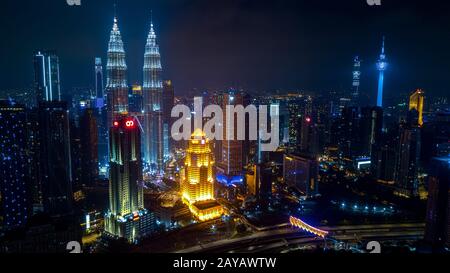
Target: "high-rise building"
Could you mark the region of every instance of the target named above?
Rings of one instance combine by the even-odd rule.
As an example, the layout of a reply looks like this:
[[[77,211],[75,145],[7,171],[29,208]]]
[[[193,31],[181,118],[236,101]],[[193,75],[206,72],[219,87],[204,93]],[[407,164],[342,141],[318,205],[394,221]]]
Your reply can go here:
[[[283,176],[285,183],[289,186],[294,188],[298,190],[301,195],[307,198],[309,197],[313,197],[318,194],[318,187],[319,189],[318,180],[319,169],[317,160],[314,158],[306,156],[292,155],[285,155],[283,162]]]
[[[352,162],[355,158],[362,157],[370,157],[372,153],[373,145],[378,144],[381,136],[383,120],[383,113],[381,108],[377,107],[365,107],[361,108],[357,107],[347,107],[342,110],[338,131],[338,143],[342,155],[340,156],[348,162]]]
[[[223,131],[224,137],[222,143],[222,161],[218,163],[217,170],[218,173],[217,178],[220,183],[229,185],[243,183],[243,155],[242,157],[243,149],[243,140],[237,140],[237,117],[227,113],[227,105],[243,105],[243,97],[241,93],[232,90],[225,93],[223,99],[223,103],[222,107],[223,111]],[[234,136],[226,136],[229,134],[226,127],[230,127],[233,125]],[[230,119],[226,118],[229,114]]]
[[[95,86],[96,98],[99,99],[103,99],[104,97],[104,89],[103,70],[102,59],[98,57],[96,58],[95,59]]]
[[[399,148],[398,146],[396,173],[395,179],[396,183],[397,193],[402,196],[409,197],[413,197],[418,195],[418,190],[419,184],[418,177],[418,173],[421,145],[421,135],[420,128],[415,126],[411,126],[407,124],[402,124],[400,129]]]
[[[424,168],[429,168],[433,157],[442,157],[450,154],[450,112],[438,112],[429,118],[429,120],[421,128],[422,134],[421,132],[422,147],[426,147],[426,149],[421,149],[421,161]]]
[[[124,238],[130,242],[134,242],[140,238],[149,234],[155,230],[155,215],[144,208],[143,181],[142,168],[141,145],[141,132],[136,118],[132,117],[122,116],[113,121],[110,131],[110,173],[109,196],[109,209],[105,216],[105,231],[113,237]]]
[[[129,109],[130,113],[142,113],[143,109],[143,89],[141,85],[135,84],[131,86],[131,94],[129,94]]]
[[[214,159],[216,163],[222,162],[222,154],[223,156],[222,150],[222,146],[223,142],[224,141],[215,139],[212,143],[214,152]],[[222,92],[216,92],[214,93],[209,95],[208,102],[213,105],[217,105],[222,106],[223,104],[223,100],[224,96]]]
[[[82,115],[79,122],[81,130],[80,129],[81,151],[81,180],[82,184],[91,186],[97,180],[99,172],[98,159],[98,129],[94,109],[86,109]]]
[[[376,65],[379,72],[378,88],[377,99],[377,107],[383,107],[383,98],[384,78],[384,73],[387,68],[388,64],[386,59],[385,50],[385,37],[383,37],[383,39],[381,53],[378,60]]]
[[[166,80],[163,84],[163,129],[164,157],[168,157],[172,149],[171,136],[171,128],[173,124],[173,119],[171,116],[171,112],[174,106],[175,101],[174,92],[174,88],[173,84],[171,80]]]
[[[314,121],[312,117],[310,116],[306,116],[301,119],[300,143],[299,147],[301,152],[315,154],[319,153],[318,152],[318,145],[317,141],[318,141],[316,126]]]
[[[150,25],[150,30],[147,38],[147,42],[145,48],[143,74],[144,78],[143,91],[143,97],[144,119],[143,128],[144,132],[143,137],[143,150],[145,163],[149,164],[152,169],[160,173],[163,169],[164,156],[163,145],[163,134],[164,130],[163,125],[163,109],[162,100],[163,84],[161,76],[162,70],[161,59],[154,29],[153,22]]]
[[[353,65],[353,70],[352,75],[353,79],[352,86],[352,92],[351,97],[352,95],[353,104],[357,106],[359,105],[359,95],[360,89],[359,91],[360,86],[361,72],[361,61],[358,55],[354,58]]]
[[[180,185],[183,202],[188,206],[195,217],[202,221],[213,219],[221,216],[223,212],[222,207],[215,201],[214,194],[214,183],[213,168],[214,164],[213,157],[213,153],[210,146],[210,141],[206,137],[206,136],[199,127],[192,135],[186,151],[186,155],[184,167],[181,171]]]
[[[409,102],[409,110],[412,111],[414,110],[417,111],[418,118],[417,122],[419,126],[423,126],[424,121],[423,120],[424,100],[424,91],[421,89],[417,89],[416,91],[411,94]]]
[[[1,159],[0,168],[0,225],[7,230],[13,229],[25,226],[31,213],[31,204],[29,188],[30,178],[28,170],[27,137],[27,114],[24,106],[17,104],[14,101],[0,100],[0,155]]]
[[[255,164],[251,166],[251,168],[246,175],[246,182],[247,194],[250,195],[255,196],[257,200],[262,201],[260,200],[265,200],[271,195],[272,191],[272,168],[267,168],[262,164]]]
[[[128,92],[127,73],[127,69],[124,46],[118,24],[117,18],[114,18],[113,27],[110,34],[110,38],[108,46],[107,76],[107,82],[106,86],[108,114],[107,123],[111,124],[114,119],[124,113],[128,113]]]
[[[34,53],[34,80],[36,96],[37,96],[37,101],[61,101],[60,77],[59,64],[59,59],[54,51],[38,51]]]
[[[72,186],[72,178],[69,127],[68,107],[66,102],[41,102],[39,105],[39,134],[40,142],[39,146],[40,162],[40,174],[44,211],[50,215],[61,216],[72,213],[72,203],[73,199]]]
[[[450,193],[449,189],[450,183],[450,157],[435,158],[432,161],[432,168],[428,179],[429,189],[428,204],[427,208],[426,225],[425,239],[435,247],[450,247]]]
[[[92,96],[96,98],[94,99],[93,97],[93,104],[95,104],[96,105],[91,105],[91,107],[95,107],[99,109],[102,109],[105,105],[105,98],[104,94],[105,90],[104,84],[103,69],[102,59],[96,56],[95,61],[95,94]]]

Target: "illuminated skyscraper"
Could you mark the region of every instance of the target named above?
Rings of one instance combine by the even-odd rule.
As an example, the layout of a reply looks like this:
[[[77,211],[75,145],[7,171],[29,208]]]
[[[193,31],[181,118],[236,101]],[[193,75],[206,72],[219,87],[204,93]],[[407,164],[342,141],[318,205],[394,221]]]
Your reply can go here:
[[[450,247],[450,190],[450,156],[435,158],[431,160],[432,166],[430,174],[428,178],[429,190],[427,212],[426,221],[425,240],[430,243],[435,247]]]
[[[93,185],[98,177],[99,172],[98,167],[98,130],[97,121],[95,117],[94,109],[85,109],[83,113],[80,118],[79,125],[80,123],[80,130],[81,158],[81,182],[86,185]]]
[[[214,164],[213,157],[213,153],[210,145],[210,141],[200,129],[196,129],[189,141],[188,148],[186,151],[185,165],[181,172],[181,186],[180,184],[183,202],[188,205],[192,213],[201,221],[208,220],[218,217],[223,213],[222,207],[214,200],[214,185],[213,168]]]
[[[416,126],[411,126],[408,124],[402,124],[400,130],[399,146],[397,156],[396,176],[395,179],[397,188],[397,192],[400,196],[411,197],[418,195],[419,180],[418,176],[420,153],[421,155],[421,134],[420,129]]]
[[[105,231],[109,234],[115,237],[126,238],[129,242],[133,242],[143,236],[147,235],[153,231],[155,219],[153,214],[144,208],[143,183],[142,167],[141,148],[141,135],[138,121],[131,117],[123,116],[113,121],[113,126],[110,130],[110,173],[109,196],[109,210],[105,216]]]
[[[312,197],[318,194],[318,185],[319,169],[317,160],[314,158],[306,156],[293,155],[285,155],[283,161],[283,178],[285,182],[288,186],[296,188],[303,196],[308,197]]]
[[[31,214],[31,202],[29,188],[30,176],[28,172],[28,160],[29,156],[27,152],[27,115],[24,105],[19,105],[12,101],[6,101],[0,100],[0,155],[1,159],[0,166],[0,225],[7,229],[12,229],[22,227],[27,223],[28,218]]]
[[[96,56],[95,61],[95,95],[94,93],[95,99],[95,105],[91,106],[97,108],[101,111],[103,107],[104,109],[105,104],[105,100],[104,93],[105,89],[104,84],[103,70],[102,59]]]
[[[35,78],[34,81],[37,98],[38,101],[60,101],[61,99],[60,81],[59,66],[59,59],[55,52],[49,51],[37,51],[34,55],[34,74]]]
[[[106,89],[107,95],[108,119],[108,124],[111,124],[114,119],[120,114],[128,112],[128,96],[127,71],[127,67],[125,57],[124,45],[122,40],[120,31],[117,22],[117,18],[114,18],[114,22],[110,37],[108,48],[107,77],[107,82]]]
[[[386,59],[385,50],[385,37],[383,37],[382,47],[381,54],[380,53],[379,59],[376,65],[379,72],[378,90],[377,97],[377,106],[382,108],[383,106],[383,97],[384,77],[384,72],[387,68],[388,64]]]
[[[172,151],[172,146],[170,134],[170,131],[173,124],[173,119],[171,116],[171,112],[174,105],[174,88],[173,84],[171,80],[165,80],[163,86],[163,129],[164,157],[169,156],[171,149]]]
[[[44,211],[54,216],[64,216],[72,213],[73,194],[72,189],[72,176],[70,147],[69,120],[69,114],[68,107],[66,102],[57,102],[43,102],[39,103],[39,137],[40,173],[42,188]],[[38,181],[33,182],[38,184]]]
[[[357,55],[354,59],[353,71],[352,74],[353,78],[352,89],[352,96],[353,104],[358,105],[359,103],[359,92],[361,73],[361,61]]]
[[[417,124],[420,126],[424,125],[423,124],[423,118],[424,98],[424,92],[422,89],[418,89],[410,96],[409,109],[410,111],[415,110],[416,110],[418,115],[418,119]]]
[[[244,179],[243,174],[243,159],[242,155],[243,149],[243,140],[237,140],[237,123],[238,125],[236,114],[234,117],[230,116],[230,120],[227,119],[227,105],[243,105],[243,97],[241,93],[232,90],[225,93],[223,97],[222,105],[223,113],[223,133],[224,137],[222,143],[222,161],[218,163],[217,170],[218,174],[217,177],[219,182],[226,185],[237,184],[242,184]],[[227,136],[227,126],[230,126],[233,125],[234,136],[230,136],[231,140]]]
[[[103,72],[102,59],[100,58],[95,58],[95,78],[96,98],[99,99],[103,99],[104,97],[104,91]]]
[[[161,59],[155,33],[152,21],[150,25],[150,30],[147,38],[147,42],[145,48],[143,74],[144,78],[143,93],[144,122],[143,125],[144,132],[143,137],[143,142],[144,159],[146,163],[151,165],[158,172],[162,172],[163,162],[163,118],[162,99],[163,83],[161,77],[162,68],[161,63]]]

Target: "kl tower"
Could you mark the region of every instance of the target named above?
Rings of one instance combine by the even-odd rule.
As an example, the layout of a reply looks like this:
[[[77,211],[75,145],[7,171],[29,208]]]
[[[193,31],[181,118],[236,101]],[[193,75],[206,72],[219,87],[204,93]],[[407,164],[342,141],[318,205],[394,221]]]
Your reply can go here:
[[[388,65],[386,58],[385,51],[385,37],[383,36],[382,48],[381,53],[378,60],[376,65],[379,72],[378,90],[377,99],[377,107],[383,107],[383,94],[384,76],[384,72],[386,69]]]

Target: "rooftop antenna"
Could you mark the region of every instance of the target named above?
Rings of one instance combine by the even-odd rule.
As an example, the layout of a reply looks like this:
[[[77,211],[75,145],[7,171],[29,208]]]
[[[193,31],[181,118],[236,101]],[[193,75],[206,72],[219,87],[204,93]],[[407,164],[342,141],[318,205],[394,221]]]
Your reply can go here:
[[[114,3],[113,7],[114,5],[114,18],[117,18],[117,0],[115,0]]]

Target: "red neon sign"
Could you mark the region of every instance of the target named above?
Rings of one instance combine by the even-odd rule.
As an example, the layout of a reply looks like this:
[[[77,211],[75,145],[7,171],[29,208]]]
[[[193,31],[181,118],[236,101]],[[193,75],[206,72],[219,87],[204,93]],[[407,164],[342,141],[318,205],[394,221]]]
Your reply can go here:
[[[128,122],[127,120],[125,124],[127,128],[128,126],[129,128],[134,127],[134,121],[132,120],[128,120]]]

